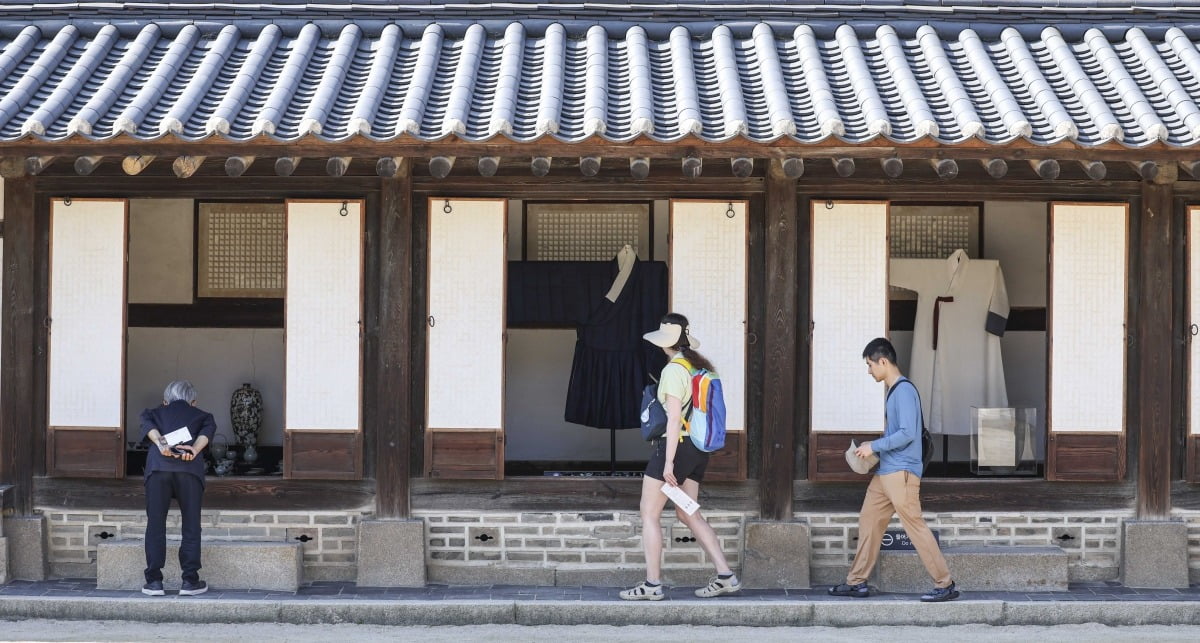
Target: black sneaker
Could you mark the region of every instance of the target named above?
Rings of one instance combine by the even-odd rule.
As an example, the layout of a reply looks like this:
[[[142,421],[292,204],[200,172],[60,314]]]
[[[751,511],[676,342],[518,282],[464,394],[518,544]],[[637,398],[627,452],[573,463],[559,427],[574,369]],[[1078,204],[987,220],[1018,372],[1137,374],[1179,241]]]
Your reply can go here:
[[[180,596],[192,596],[202,594],[209,590],[206,581],[200,580],[193,583],[185,580],[182,584],[180,591]]]
[[[831,587],[828,591],[829,595],[838,596],[860,598],[864,598],[870,596],[870,591],[867,583],[863,582],[855,585],[842,584]]]
[[[943,602],[953,600],[958,598],[960,594],[957,590],[954,581],[950,585],[944,588],[936,588],[925,594],[920,597],[921,602]]]
[[[142,588],[142,593],[149,596],[161,596],[165,595],[162,581],[149,581]]]

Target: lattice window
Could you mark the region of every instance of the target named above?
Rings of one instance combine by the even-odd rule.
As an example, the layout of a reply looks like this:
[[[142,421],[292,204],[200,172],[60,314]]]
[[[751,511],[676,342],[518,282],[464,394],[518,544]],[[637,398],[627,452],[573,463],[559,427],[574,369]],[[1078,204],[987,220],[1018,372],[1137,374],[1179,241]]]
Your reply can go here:
[[[199,231],[197,296],[202,297],[240,297],[283,298],[286,293],[286,214],[284,204],[249,204],[201,203],[199,214]]]
[[[527,211],[526,242],[527,259],[538,261],[597,261],[610,260],[626,244],[630,245],[641,259],[650,259],[650,204],[530,204]]]
[[[890,211],[889,237],[890,241],[890,257],[895,258],[912,258],[945,259],[958,249],[964,249],[970,257],[979,257],[979,240],[980,214],[978,206],[938,206],[894,205]]]

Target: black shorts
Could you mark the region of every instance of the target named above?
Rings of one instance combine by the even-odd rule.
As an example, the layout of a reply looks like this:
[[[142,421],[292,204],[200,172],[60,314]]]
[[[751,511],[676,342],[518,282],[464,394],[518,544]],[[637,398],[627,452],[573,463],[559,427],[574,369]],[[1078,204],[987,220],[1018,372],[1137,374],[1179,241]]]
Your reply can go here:
[[[709,454],[699,450],[688,436],[684,436],[683,440],[678,444],[675,455],[673,472],[677,480],[681,482],[685,479],[691,479],[698,483],[702,482],[709,458]],[[662,438],[652,441],[653,450],[645,471],[645,476],[662,481],[664,472],[666,457],[666,438]]]

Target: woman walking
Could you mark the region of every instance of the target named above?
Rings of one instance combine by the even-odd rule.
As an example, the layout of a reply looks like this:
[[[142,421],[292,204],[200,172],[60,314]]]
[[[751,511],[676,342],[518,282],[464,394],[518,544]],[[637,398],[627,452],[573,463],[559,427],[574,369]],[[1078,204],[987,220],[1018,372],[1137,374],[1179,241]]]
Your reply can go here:
[[[671,361],[664,368],[659,379],[658,399],[666,411],[667,425],[665,437],[652,441],[653,451],[644,473],[640,505],[642,524],[642,542],[647,567],[646,580],[633,588],[620,592],[620,598],[627,600],[660,600],[665,597],[661,573],[663,547],[661,516],[668,498],[661,489],[664,483],[681,488],[692,499],[698,499],[699,486],[708,463],[709,454],[699,450],[688,436],[684,415],[691,403],[691,371],[701,368],[716,372],[711,363],[696,351],[701,342],[689,331],[687,317],[671,312],[662,319],[658,330],[645,334],[644,339],[663,349]],[[676,515],[690,530],[716,569],[717,574],[708,585],[695,591],[695,596],[707,598],[735,592],[741,589],[740,582],[727,563],[714,530],[698,510],[690,516],[676,507]]]

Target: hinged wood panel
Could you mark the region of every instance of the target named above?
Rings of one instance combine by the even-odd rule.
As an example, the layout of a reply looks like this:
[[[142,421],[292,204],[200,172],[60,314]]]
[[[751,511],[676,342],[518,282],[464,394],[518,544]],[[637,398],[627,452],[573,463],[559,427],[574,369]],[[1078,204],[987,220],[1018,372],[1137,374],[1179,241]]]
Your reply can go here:
[[[713,362],[722,380],[727,412],[727,428],[731,431],[745,430],[746,352],[746,328],[748,205],[743,201],[704,201],[672,200],[671,205],[670,270],[670,310],[688,317],[690,330],[694,330],[702,343],[700,352]]]
[[[53,476],[103,478],[117,478],[125,476],[124,432],[121,428],[107,429],[63,427],[51,427],[47,434],[47,474]]]
[[[123,200],[65,199],[51,200],[50,245],[50,317],[47,418],[48,429],[46,459],[50,475],[97,477],[118,477],[124,474],[123,423],[124,407],[127,202]]]
[[[859,444],[878,438],[879,433],[834,433],[826,432],[810,434],[809,453],[809,465],[810,479],[816,482],[853,481],[868,482],[871,476],[857,474],[850,469],[845,459],[845,452],[852,440]]]
[[[503,478],[503,421],[507,203],[503,200],[469,200],[432,198],[428,204],[429,225],[427,347],[425,470],[428,475],[443,478]]]
[[[712,454],[711,453],[705,475],[705,481],[741,481],[746,479],[747,475],[746,431],[727,432],[725,448]]]
[[[1125,474],[1125,408],[1126,354],[1130,330],[1126,328],[1128,205],[1117,203],[1052,203],[1051,208],[1051,257],[1048,428],[1047,478],[1051,480],[1120,480]]]
[[[1187,453],[1185,476],[1190,482],[1200,482],[1200,447],[1198,443],[1200,439],[1200,236],[1200,207],[1193,206],[1188,208],[1187,217],[1188,279],[1187,314],[1188,364],[1188,399],[1187,408],[1188,412]]]
[[[430,478],[447,479],[503,479],[504,439],[503,430],[427,430],[425,442],[425,475]]]
[[[353,478],[361,476],[362,359],[363,203],[356,200],[287,201],[287,288],[285,318],[286,345],[285,372],[285,473],[286,477]],[[311,430],[312,436],[298,435]]]
[[[362,475],[362,431],[322,431],[310,430],[285,430],[284,452],[285,478],[294,479],[360,479]]]
[[[1066,432],[1060,433],[1051,432],[1047,452],[1047,479],[1062,481],[1110,481],[1123,479],[1126,471],[1126,442],[1124,434],[1087,434]]]

